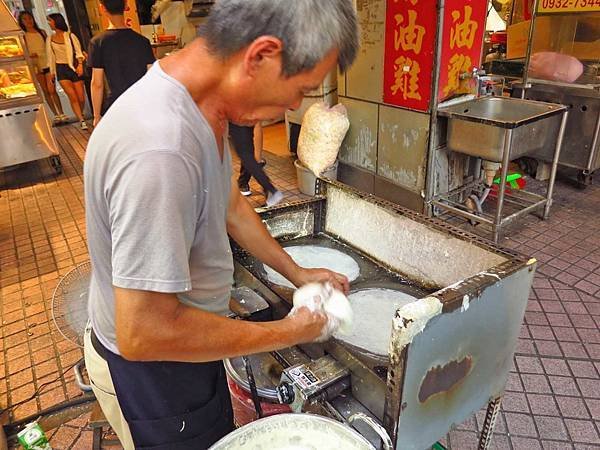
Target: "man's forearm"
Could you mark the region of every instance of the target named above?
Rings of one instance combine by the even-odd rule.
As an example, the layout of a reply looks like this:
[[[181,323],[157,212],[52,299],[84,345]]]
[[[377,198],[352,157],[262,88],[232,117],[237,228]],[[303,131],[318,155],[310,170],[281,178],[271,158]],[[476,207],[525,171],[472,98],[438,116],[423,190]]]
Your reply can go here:
[[[104,92],[103,85],[98,83],[94,84],[92,81],[91,90],[92,104],[93,110],[93,114],[94,118],[100,118],[101,116],[103,97]]]
[[[228,232],[233,239],[240,245],[260,260],[280,273],[291,281],[293,281],[294,272],[298,267],[289,255],[284,251],[276,240],[271,236],[259,217],[249,203],[245,199],[241,199],[228,219]]]
[[[119,350],[124,358],[141,361],[163,361],[203,362],[219,360],[225,358],[274,350],[294,345],[302,340],[292,321],[288,319],[272,322],[246,322],[222,317],[181,303],[174,294],[164,294],[115,288],[117,343]],[[152,304],[152,310],[148,311],[148,304]]]
[[[246,199],[242,198],[238,190],[232,190],[227,220],[228,232],[235,241],[265,264],[270,266],[298,287],[310,282],[331,283],[333,287],[347,294],[349,290],[349,283],[346,277],[326,269],[308,269],[299,267],[287,253],[283,250],[279,244],[269,233],[257,214]]]

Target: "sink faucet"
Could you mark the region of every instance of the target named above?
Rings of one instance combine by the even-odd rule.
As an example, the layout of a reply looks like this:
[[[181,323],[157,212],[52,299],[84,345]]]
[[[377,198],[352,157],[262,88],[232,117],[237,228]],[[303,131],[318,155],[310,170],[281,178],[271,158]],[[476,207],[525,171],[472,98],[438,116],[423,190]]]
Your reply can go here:
[[[486,95],[482,91],[482,78],[485,74],[485,71],[474,66],[471,71],[464,72],[459,75],[459,79],[462,81],[463,80],[471,79],[475,81],[477,86],[476,96]]]
[[[477,84],[477,96],[496,95],[502,95],[502,91],[504,87],[505,80],[504,77],[494,76],[488,76],[484,70],[476,67],[473,67],[472,71],[463,73],[459,75],[460,80],[471,79],[475,80]]]
[[[463,80],[471,78],[472,79],[479,80],[480,77],[485,75],[485,71],[476,67],[472,67],[474,68],[469,72],[465,72],[460,74],[459,77],[460,80]]]

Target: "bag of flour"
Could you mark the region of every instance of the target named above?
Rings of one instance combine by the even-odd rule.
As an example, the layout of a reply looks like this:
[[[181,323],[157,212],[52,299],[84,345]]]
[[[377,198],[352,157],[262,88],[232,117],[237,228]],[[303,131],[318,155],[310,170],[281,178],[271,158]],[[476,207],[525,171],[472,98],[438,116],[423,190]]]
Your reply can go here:
[[[349,122],[346,109],[341,103],[330,108],[320,101],[312,106],[305,112],[299,137],[297,154],[301,162],[318,177],[335,163],[341,144],[349,128]]]

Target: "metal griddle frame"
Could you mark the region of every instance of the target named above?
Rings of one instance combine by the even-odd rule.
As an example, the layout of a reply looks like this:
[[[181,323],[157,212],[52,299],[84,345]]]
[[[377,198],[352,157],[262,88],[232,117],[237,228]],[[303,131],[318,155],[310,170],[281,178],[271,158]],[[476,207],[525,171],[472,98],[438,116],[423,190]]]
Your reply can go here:
[[[325,224],[327,209],[327,191],[331,186],[378,206],[395,215],[402,216],[453,237],[476,245],[485,250],[503,257],[506,261],[487,270],[485,274],[476,275],[466,279],[446,290],[442,288],[429,295],[439,299],[443,305],[442,313],[448,313],[461,308],[464,295],[469,295],[475,302],[482,290],[523,269],[534,270],[535,266],[530,259],[515,251],[504,248],[491,241],[453,226],[437,218],[430,218],[365,192],[359,191],[347,185],[327,179],[316,179],[316,196],[310,200],[292,202],[258,211],[264,222],[281,214],[312,209],[314,217],[314,235],[325,232]],[[285,367],[300,363],[304,363],[327,352],[345,364],[367,381],[377,382],[386,381],[386,390],[383,425],[395,444],[396,443],[402,408],[402,390],[404,382],[409,344],[397,355],[390,355],[390,363],[386,373],[369,366],[338,343],[331,341],[321,345],[302,346],[302,350],[294,348],[273,352],[273,356]],[[261,281],[261,276],[236,262],[236,269],[242,273],[240,281],[260,291],[276,312],[281,316],[285,315],[291,306],[291,298],[285,299]],[[502,392],[489,401],[478,449],[489,449],[493,430],[501,402]],[[346,419],[327,401],[320,405],[315,405],[315,412],[343,421]],[[236,260],[248,253],[232,241],[233,255]],[[397,333],[393,331],[392,340],[399,339]],[[369,258],[376,260],[376,256],[364,255]],[[278,239],[285,243],[286,236]],[[377,261],[381,265],[386,265]]]

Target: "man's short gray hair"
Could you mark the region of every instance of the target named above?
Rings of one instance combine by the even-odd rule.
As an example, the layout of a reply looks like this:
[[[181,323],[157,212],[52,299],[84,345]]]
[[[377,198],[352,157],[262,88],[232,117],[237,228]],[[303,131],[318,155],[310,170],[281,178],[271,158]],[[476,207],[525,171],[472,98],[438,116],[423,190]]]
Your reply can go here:
[[[283,73],[288,77],[313,68],[334,48],[338,50],[338,64],[341,71],[345,71],[355,59],[359,44],[359,34],[356,15],[352,0],[217,0],[205,23],[199,28],[199,35],[206,40],[210,51],[223,58],[227,58],[245,47],[261,36],[273,36],[283,41]]]

